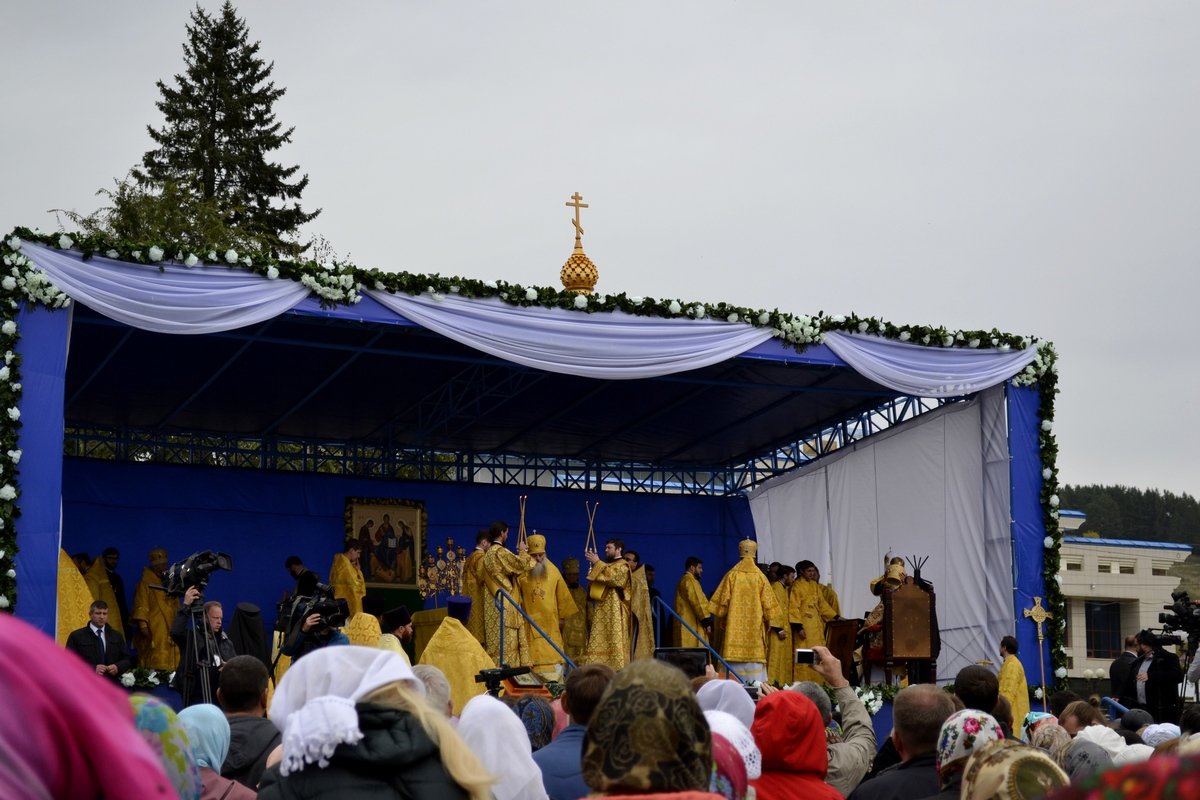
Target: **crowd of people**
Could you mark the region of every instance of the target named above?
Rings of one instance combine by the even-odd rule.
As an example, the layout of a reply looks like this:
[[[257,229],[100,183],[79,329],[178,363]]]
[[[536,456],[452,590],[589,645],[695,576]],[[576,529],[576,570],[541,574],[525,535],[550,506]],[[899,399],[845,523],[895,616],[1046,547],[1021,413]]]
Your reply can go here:
[[[464,566],[464,595],[451,598],[445,616],[412,665],[407,649],[413,637],[413,616],[402,606],[379,612],[366,596],[357,540],[350,540],[331,566],[330,604],[315,602],[323,590],[318,576],[295,557],[287,559],[299,611],[280,642],[281,663],[260,643],[227,634],[220,602],[203,603],[195,586],[170,600],[170,616],[134,606],[125,622],[148,659],[167,650],[152,641],[161,624],[177,654],[174,684],[186,706],[178,715],[153,698],[119,692],[114,679],[132,664],[132,653],[115,623],[121,616],[114,592],[89,604],[87,624],[68,635],[65,653],[19,622],[2,616],[0,670],[38,663],[42,686],[13,701],[37,735],[0,741],[0,796],[23,780],[41,790],[13,796],[103,797],[136,763],[146,796],[299,798],[345,796],[558,800],[588,797],[668,797],[694,800],[846,797],[863,800],[946,797],[1184,797],[1200,790],[1200,705],[1181,709],[1175,688],[1184,675],[1179,663],[1147,630],[1131,638],[1111,669],[1113,698],[1131,710],[1110,721],[1096,704],[1062,691],[1048,698],[1048,710],[1032,710],[1014,636],[999,640],[1000,671],[970,665],[947,688],[914,680],[894,696],[892,733],[880,742],[840,660],[821,643],[825,623],[839,616],[838,599],[809,561],[791,567],[757,564],[755,543],[746,541],[710,599],[699,585],[704,563],[688,556],[674,598],[679,620],[667,630],[650,606],[648,567],[617,538],[587,554],[587,587],[580,585],[580,564],[568,558],[560,572],[547,556],[547,541],[536,534],[508,549],[506,525],[485,530]],[[100,697],[85,717],[103,708],[112,721],[96,750],[50,747],[82,690]],[[731,670],[692,678],[648,653],[646,643],[660,637],[679,645],[715,643]],[[556,700],[509,684],[501,693],[489,692],[481,674],[500,665],[527,665],[563,687]],[[790,657],[799,644],[815,652],[814,664],[797,666]],[[161,582],[165,553],[154,552],[146,575]],[[57,777],[57,758],[82,770],[80,776]],[[876,593],[886,592],[889,575],[905,576],[888,563]],[[493,598],[505,595],[516,611],[501,615]],[[17,693],[28,679],[0,684]]]

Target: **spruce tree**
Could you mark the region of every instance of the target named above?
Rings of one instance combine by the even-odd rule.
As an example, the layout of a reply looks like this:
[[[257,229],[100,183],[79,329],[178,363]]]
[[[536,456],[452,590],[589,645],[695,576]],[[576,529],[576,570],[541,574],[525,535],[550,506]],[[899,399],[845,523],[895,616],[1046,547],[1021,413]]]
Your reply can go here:
[[[201,200],[215,203],[231,228],[256,239],[266,251],[295,253],[304,248],[295,243],[299,227],[318,215],[301,210],[299,199],[308,182],[307,174],[293,181],[299,166],[286,167],[270,159],[271,153],[290,141],[294,128],[283,129],[273,113],[273,104],[286,93],[269,79],[274,65],[258,57],[260,43],[248,41],[248,29],[228,0],[217,15],[210,15],[198,5],[192,13],[184,49],[186,70],[175,78],[175,87],[156,82],[162,97],[156,104],[166,119],[162,129],[147,128],[157,148],[144,154],[141,169],[134,169],[134,178],[144,187],[162,187],[172,183],[190,190]]]

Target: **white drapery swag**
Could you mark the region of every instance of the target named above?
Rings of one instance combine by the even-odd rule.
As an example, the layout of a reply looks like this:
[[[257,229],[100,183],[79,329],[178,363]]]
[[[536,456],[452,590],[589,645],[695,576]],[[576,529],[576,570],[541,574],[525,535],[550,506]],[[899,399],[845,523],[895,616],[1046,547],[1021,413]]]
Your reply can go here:
[[[242,269],[200,265],[190,268],[172,262],[144,265],[96,257],[85,263],[78,252],[60,250],[24,241],[21,251],[50,277],[54,285],[71,298],[110,318],[140,329],[169,334],[206,334],[239,328],[276,317],[303,301],[310,292],[305,286],[289,279],[272,280]]]
[[[640,317],[617,311],[588,314],[557,308],[511,306],[496,298],[470,300],[453,296],[438,297],[398,295],[368,290],[367,294],[386,307],[439,334],[505,360],[548,371],[602,379],[635,379],[653,377],[694,369],[725,361],[772,338],[772,329],[720,321]]]
[[[825,334],[825,343],[831,351],[859,373],[880,384],[909,396],[926,397],[955,397],[976,393],[1011,378],[1032,362],[1038,354],[1035,347],[1009,351],[955,347],[947,348],[929,347],[867,335],[830,332]]]

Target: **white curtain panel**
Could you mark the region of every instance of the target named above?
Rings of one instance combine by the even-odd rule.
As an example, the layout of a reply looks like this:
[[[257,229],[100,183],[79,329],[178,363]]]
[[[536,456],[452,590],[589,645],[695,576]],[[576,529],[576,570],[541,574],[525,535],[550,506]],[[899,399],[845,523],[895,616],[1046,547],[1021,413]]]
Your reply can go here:
[[[790,563],[807,558],[822,566],[823,581],[832,580],[840,598],[843,617],[862,617],[878,600],[869,591],[869,582],[882,574],[884,557],[889,551],[902,556],[930,556],[922,575],[935,584],[942,641],[938,670],[941,679],[952,679],[957,670],[983,658],[993,658],[998,636],[1011,632],[1013,608],[1011,541],[1008,511],[1007,445],[1004,422],[1003,386],[991,389],[972,402],[950,405],[844,449],[794,473],[766,483],[749,496],[759,542],[769,543],[767,559]]]

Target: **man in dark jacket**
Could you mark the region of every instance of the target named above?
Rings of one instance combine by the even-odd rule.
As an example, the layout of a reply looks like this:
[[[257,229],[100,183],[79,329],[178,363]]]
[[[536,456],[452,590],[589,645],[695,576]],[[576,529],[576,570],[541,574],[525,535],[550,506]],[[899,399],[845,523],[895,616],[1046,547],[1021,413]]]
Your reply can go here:
[[[263,773],[268,755],[281,741],[281,732],[265,715],[269,674],[262,662],[253,656],[239,655],[229,660],[221,668],[217,699],[230,725],[231,737],[229,750],[221,771],[222,776],[236,781],[252,789],[257,789]]]
[[[582,778],[581,756],[586,729],[595,708],[615,673],[605,664],[591,664],[575,668],[567,678],[565,690],[561,697],[562,708],[568,715],[570,723],[552,742],[533,753],[533,759],[541,771],[544,788],[551,800],[575,800],[590,794],[591,790]]]
[[[171,685],[183,695],[183,706],[188,706],[204,702],[215,702],[221,665],[237,655],[231,640],[222,629],[223,619],[223,609],[219,601],[204,602],[202,618],[203,622],[196,626],[189,626],[194,605],[200,601],[201,590],[194,586],[187,589],[170,630],[171,637],[181,651],[180,662]],[[210,696],[204,697],[202,679],[202,670],[207,673]]]
[[[1131,669],[1122,693],[1134,701],[1132,707],[1146,709],[1158,723],[1178,723],[1180,712],[1180,701],[1178,687],[1184,676],[1178,657],[1162,648],[1156,635],[1146,629],[1135,635],[1140,656]]]
[[[1134,700],[1121,694],[1134,664],[1138,659],[1136,636],[1130,635],[1125,637],[1124,644],[1124,651],[1110,664],[1110,696],[1128,708]]]
[[[859,785],[849,796],[850,800],[903,800],[934,795],[939,791],[939,779],[935,762],[937,742],[943,724],[954,712],[953,702],[947,693],[934,684],[916,684],[903,689],[896,695],[893,708],[894,727],[891,738],[901,757],[902,761]]]
[[[112,680],[117,681],[121,673],[129,670],[132,666],[132,660],[122,635],[108,625],[109,608],[105,601],[97,600],[92,603],[89,611],[90,619],[89,624],[70,633],[65,644],[66,649],[76,653],[99,674]]]

